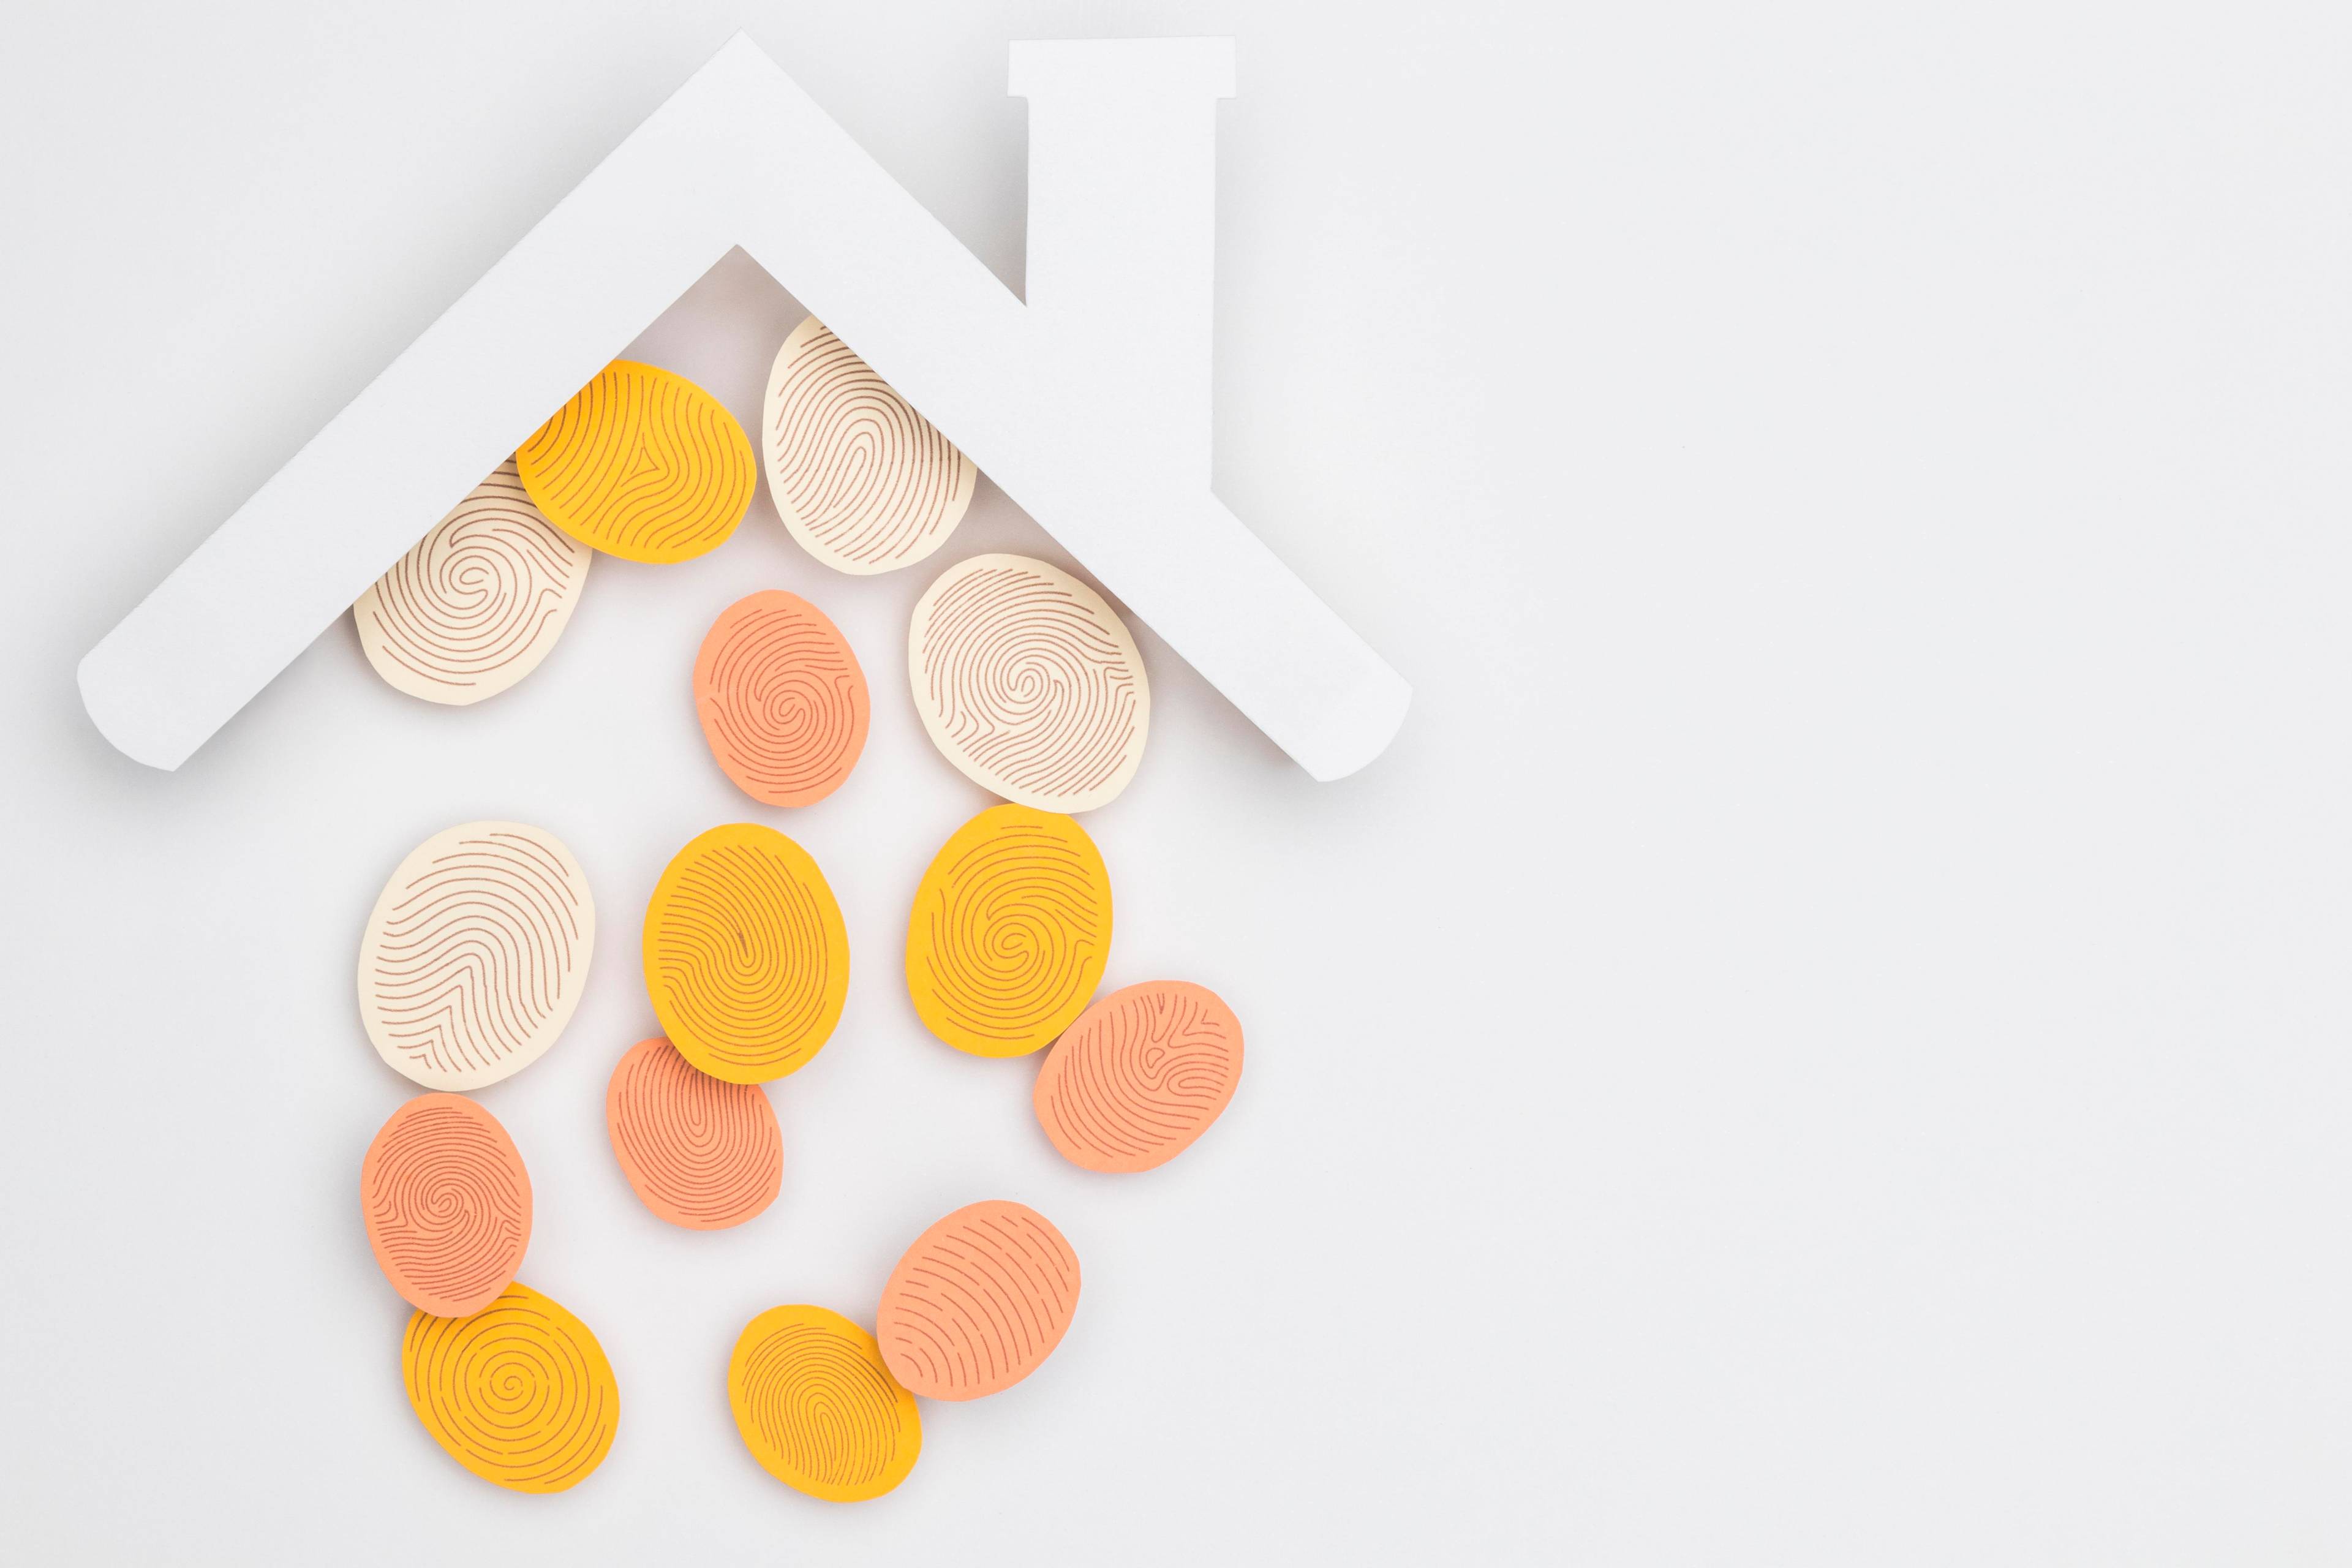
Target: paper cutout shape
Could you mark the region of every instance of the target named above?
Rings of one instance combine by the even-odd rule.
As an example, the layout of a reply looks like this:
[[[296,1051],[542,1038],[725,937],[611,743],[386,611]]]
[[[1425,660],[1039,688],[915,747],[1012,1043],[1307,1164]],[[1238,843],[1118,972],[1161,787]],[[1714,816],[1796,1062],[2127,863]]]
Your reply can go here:
[[[798,1070],[821,1048],[839,1020],[846,991],[850,951],[839,906],[815,861],[787,836],[758,824],[732,824],[710,829],[682,848],[665,869],[647,908],[642,943],[645,979],[656,1015],[675,1048],[696,1068],[730,1083],[755,1085]]]
[[[517,452],[518,471],[531,498],[549,520],[579,540],[609,553],[641,563],[671,563],[708,553],[730,537],[749,508],[758,472],[748,438],[730,413],[708,393],[682,376],[646,363],[615,360],[546,422]]]
[[[476,488],[352,606],[362,651],[382,678],[402,692],[442,704],[468,705],[509,689],[536,668],[562,634],[582,593],[594,552],[548,521],[530,500],[511,458]]]
[[[763,448],[772,498],[793,536],[820,560],[845,573],[868,575],[914,564],[942,545],[968,510],[978,473],[974,465],[813,315],[801,321],[778,351],[764,399]]]
[[[887,1283],[877,1315],[877,1338],[890,1373],[909,1391],[927,1397],[955,1401],[972,1399],[1007,1388],[1033,1373],[1060,1342],[1074,1315],[1080,1289],[1079,1261],[1066,1237],[1044,1216],[1018,1203],[991,1200],[960,1208],[928,1229],[904,1255]]]
[[[617,1426],[619,1402],[614,1373],[594,1334],[560,1303],[515,1283],[481,1313],[452,1319],[418,1312],[409,1321],[403,1347],[403,1373],[411,1404],[426,1430],[453,1458],[477,1476],[510,1490],[540,1493],[565,1491],[593,1473],[609,1451]]]
[[[1142,658],[1127,626],[1093,589],[1048,563],[1014,554],[972,557],[944,572],[918,602],[908,633],[908,669],[916,707],[933,742],[958,769],[990,791],[1044,811],[1079,812],[1103,805],[1124,790],[1139,764],[1149,726],[1150,690]]]
[[[713,755],[728,776],[756,800],[776,806],[802,806],[829,796],[846,778],[861,755],[870,723],[870,699],[863,670],[846,639],[824,613],[795,595],[773,590],[748,595],[723,611],[702,642],[693,675],[697,710]]]
[[[648,1208],[664,1220],[691,1229],[721,1229],[744,1223],[767,1208],[779,1194],[783,1157],[780,1128],[772,1104],[758,1085],[728,1083],[696,1069],[663,1037],[642,1041],[621,1058],[608,1082],[607,1121],[613,1149],[631,1186]]]
[[[1023,1056],[1052,1043],[1085,1009],[1104,973],[1112,931],[1112,902],[1108,871],[1092,840],[1073,818],[1006,804],[981,812],[952,835],[927,868],[915,898],[908,930],[905,973],[915,1006],[926,1026],[944,1042],[972,1054],[992,1057]]]
[[[922,1426],[914,1397],[891,1376],[872,1336],[839,1313],[807,1304],[772,1308],[752,1320],[739,1338],[729,1364],[728,1394],[740,1436],[755,1459],[774,1478],[809,1495],[831,1501],[859,1501],[884,1495],[906,1479],[920,1452]]]
[[[595,913],[584,874],[564,844],[542,829],[517,823],[488,821],[457,826],[427,839],[403,859],[373,907],[362,942],[357,977],[361,1013],[369,1038],[387,1064],[428,1089],[478,1089],[513,1075],[541,1057],[568,1025],[584,984],[593,947]]]
[[[399,1294],[420,1311],[438,1317],[464,1317],[486,1310],[510,1285],[525,1254],[531,1228],[532,1194],[527,1169],[510,1137],[491,1112],[460,1094],[431,1093],[414,1098],[393,1112],[371,1143],[362,1167],[362,1204],[366,1234],[379,1266]]]
[[[1158,980],[1123,987],[1092,1005],[1062,1037],[1043,1062],[1033,1097],[1037,1120],[1057,1149],[1075,1164],[1100,1173],[1136,1173],[1160,1165],[1188,1148],[1225,1109],[1237,1085],[1243,1064],[1243,1036],[1239,1021],[1217,994],[1192,983]]]

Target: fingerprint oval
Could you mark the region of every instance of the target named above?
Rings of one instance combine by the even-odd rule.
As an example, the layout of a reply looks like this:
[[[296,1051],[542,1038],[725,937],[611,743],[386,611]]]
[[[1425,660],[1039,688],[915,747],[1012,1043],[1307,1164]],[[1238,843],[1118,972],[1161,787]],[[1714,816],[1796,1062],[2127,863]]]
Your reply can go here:
[[[636,562],[672,563],[699,556],[725,542],[741,521],[756,487],[757,466],[744,430],[719,402],[688,379],[650,364],[615,360],[545,423],[517,453],[518,472],[532,500],[553,524],[596,549]]]
[[[971,462],[814,317],[808,317],[787,337],[773,363],[764,403],[764,451],[772,497],[793,536],[823,562],[848,574],[871,574],[915,563],[938,550],[966,513],[978,474]]]
[[[712,753],[730,778],[752,797],[771,805],[797,806],[821,800],[839,787],[859,760],[869,727],[870,703],[866,679],[847,641],[826,616],[798,595],[773,590],[748,595],[723,611],[704,639],[696,663],[694,683],[698,713]]]
[[[759,1085],[728,1083],[693,1068],[666,1038],[656,1037],[639,1043],[621,1058],[607,1085],[608,1131],[616,1156],[633,1189],[656,1215],[688,1228],[717,1229],[741,1224],[766,1209],[780,1191],[782,1158],[781,1133],[772,1106]]]
[[[1006,553],[976,556],[944,572],[919,601],[909,630],[908,668],[915,702],[930,739],[954,765],[983,787],[1020,804],[1055,812],[1084,812],[1110,801],[1125,788],[1139,764],[1149,727],[1150,694],[1143,661],[1126,626],[1090,587],[1045,563]]]
[[[886,1494],[905,1479],[920,1453],[921,1424],[915,1400],[892,1376],[870,1335],[846,1318],[818,1306],[791,1305],[773,1308],[754,1318],[740,1335],[729,1366],[729,1397],[739,1432],[753,1457],[772,1476],[807,1494],[835,1502],[862,1500]]]
[[[884,1359],[900,1384],[919,1395],[947,1400],[968,1400],[999,1391],[1031,1374],[1061,1342],[1075,1311],[1081,1282],[1077,1258],[1066,1240],[1044,1216],[1018,1203],[991,1200],[959,1209],[926,1230],[902,1258],[887,1281],[878,1311],[877,1334]]]
[[[366,1233],[377,1262],[400,1295],[421,1311],[439,1317],[464,1317],[486,1309],[511,1284],[528,1246],[533,1202],[527,1169],[506,1130],[489,1111],[459,1094],[432,1093],[414,1098],[394,1112],[373,1140],[362,1163],[362,1202]]]
[[[618,1424],[617,1385],[601,1344],[583,1323],[554,1300],[517,1283],[478,1313],[455,1319],[417,1312],[409,1321],[403,1347],[403,1373],[412,1406],[429,1435],[467,1470],[509,1490],[543,1493],[567,1490],[593,1471],[608,1453]]]
[[[530,500],[510,458],[464,499],[354,605],[353,616],[363,654],[386,682],[407,694],[446,705],[471,704],[509,689],[538,666],[562,635],[582,594],[594,552],[548,521]]]
[[[919,1016],[939,1038],[967,1052],[993,1058],[1025,1055],[1050,1044],[1085,1010],[1105,971],[1112,930],[1112,903],[1108,871],[1092,840],[1073,818],[1007,804],[984,810],[959,829],[935,857],[919,886],[910,917],[906,960],[907,981]]]
[[[1191,983],[1158,980],[1120,988],[1089,1006],[1045,1058],[1033,1095],[1039,1122],[1061,1153],[1081,1167],[1106,1173],[1139,1173],[1165,1163],[1191,1145],[1223,1110],[1235,1089],[1243,1065],[1243,1030],[1230,1008],[1213,992]]]
[[[740,1085],[768,1081],[803,1067],[827,1039],[840,1018],[848,978],[849,947],[839,907],[817,864],[792,838],[758,824],[732,824],[711,829],[681,848],[663,874],[647,908],[643,936],[644,972],[652,1004],[668,1038],[689,1064],[711,1076]]]
[[[551,834],[528,825],[491,821],[465,824],[433,836],[404,858],[376,901],[363,935],[356,979],[363,1025],[379,1055],[396,1070],[426,1088],[453,1091],[479,1088],[510,1076],[543,1055],[569,1022],[584,984],[593,945],[594,913],[586,879],[568,848]]]

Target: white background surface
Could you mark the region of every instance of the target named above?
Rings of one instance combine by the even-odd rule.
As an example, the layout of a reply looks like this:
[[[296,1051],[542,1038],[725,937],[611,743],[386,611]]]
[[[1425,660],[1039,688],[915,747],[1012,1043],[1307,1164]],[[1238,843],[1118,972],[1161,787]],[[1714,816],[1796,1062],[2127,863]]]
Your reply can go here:
[[[1601,1563],[2323,1563],[2350,1554],[2352,746],[2346,740],[2352,19],[2340,6],[1553,6],[468,5],[16,5],[0,57],[0,437],[9,1067],[0,1159],[0,1555],[29,1562],[1563,1560]],[[70,670],[90,644],[738,26],[744,26],[987,263],[1020,282],[1024,108],[1002,91],[1011,37],[1234,31],[1243,94],[1221,111],[1218,489],[1418,688],[1396,748],[1355,780],[1315,786],[1148,636],[1156,730],[1137,784],[1089,821],[1118,879],[1113,983],[1168,973],[1219,988],[1251,1031],[1240,1096],[1196,1151],[1149,1177],[1097,1179],[1059,1163],[1027,1114],[1028,1067],[961,1058],[922,1034],[896,975],[906,902],[931,850],[983,797],[928,748],[903,692],[903,619],[929,574],[836,577],[792,546],[762,495],[735,543],[686,567],[599,563],[568,637],[524,686],[476,710],[433,710],[384,688],[339,626],[177,776],[114,755],[79,714]],[[360,1153],[407,1089],[366,1047],[351,994],[360,921],[399,856],[436,827],[495,815],[555,829],[588,867],[605,918],[585,1005],[544,1061],[485,1095],[530,1160],[539,1212],[524,1275],[594,1326],[619,1372],[624,1425],[605,1468],[562,1498],[509,1496],[460,1473],[418,1429],[398,1384],[401,1305],[373,1268],[353,1201]],[[754,816],[806,842],[840,891],[858,957],[845,1024],[814,1066],[774,1088],[789,1162],[780,1204],[739,1233],[687,1235],[635,1202],[604,1142],[605,1073],[652,1026],[633,962],[641,902],[667,854],[703,826]],[[727,1349],[755,1310],[802,1299],[866,1315],[900,1247],[947,1208],[988,1194],[1029,1200],[1069,1232],[1087,1273],[1075,1330],[1039,1375],[987,1402],[927,1407],[923,1462],[887,1501],[831,1508],[770,1482],[736,1440],[722,1398]],[[801,814],[751,810],[708,760],[686,694],[694,646],[721,605],[768,584],[809,594],[841,621],[876,682],[873,740],[848,789]],[[708,279],[640,346],[749,412],[793,307],[740,262]],[[942,561],[1044,538],[989,489]]]

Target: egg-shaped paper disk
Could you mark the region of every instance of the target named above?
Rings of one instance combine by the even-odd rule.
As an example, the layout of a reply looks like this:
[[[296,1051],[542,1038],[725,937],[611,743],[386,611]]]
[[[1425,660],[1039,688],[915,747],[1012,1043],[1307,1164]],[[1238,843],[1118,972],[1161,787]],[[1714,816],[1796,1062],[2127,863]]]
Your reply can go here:
[[[644,1040],[623,1056],[608,1081],[607,1119],[611,1143],[634,1192],[659,1217],[689,1229],[717,1229],[740,1225],[761,1213],[779,1193],[782,1168],[782,1137],[774,1110],[760,1085],[729,1083],[695,1069],[665,1038]]]
[[[731,780],[755,799],[774,806],[804,806],[828,796],[845,782],[864,750],[869,723],[870,700],[864,673],[846,639],[822,611],[793,594],[772,589],[741,598],[721,614],[701,644],[693,676],[698,715],[714,757]]]
[[[511,1284],[528,1247],[532,1219],[532,1190],[522,1158],[505,1129],[488,1110],[461,1094],[430,1093],[412,1099],[394,1112],[373,1140],[362,1165],[362,1207],[365,1231],[379,1265],[398,1293],[418,1310],[440,1317],[463,1317],[486,1309]]]
[[[944,1400],[968,1400],[1003,1390],[1032,1373],[1060,1342],[1072,1320],[1079,1295],[1080,1273],[1076,1254],[1057,1228],[1034,1210],[1013,1201],[974,1203],[950,1215],[924,1231],[900,1259],[887,1284],[877,1313],[877,1340],[893,1376],[914,1394]]]
[[[1152,1169],[1182,1152],[1223,1111],[1238,1083],[1243,1063],[1243,1029],[1230,1008],[1214,993],[1190,982],[1153,981],[1123,987],[1092,1004],[1060,1038],[1044,1059],[1032,1098],[1038,1121],[1058,1150],[1073,1163],[1100,1173],[1131,1173]]]
[[[919,885],[910,915],[906,960],[907,981],[919,1016],[938,1038],[970,1053],[993,1057],[1021,1056],[1050,1045],[1086,1008],[1105,971],[1112,930],[1112,903],[1108,871],[1091,838],[1071,817],[1007,804],[982,811],[959,829],[935,857]]]
[[[985,554],[963,561],[940,574],[919,601],[910,623],[908,657],[913,700],[927,731],[943,755],[981,786],[1015,802],[1048,812],[1082,812],[1102,805],[1123,791],[1139,768],[1149,728],[1150,690],[1144,665],[1129,629],[1092,588],[1047,563],[1011,554]]]
[[[472,1473],[508,1489],[539,1493],[563,1491],[582,1481],[604,1461],[617,1429],[619,1401],[614,1372],[596,1337],[578,1318],[545,1295],[515,1283],[484,1310],[451,1319],[418,1312],[411,1317],[402,1347],[403,1375],[413,1409],[429,1434],[452,1458]]]
[[[940,546],[965,514],[978,477],[974,465],[814,317],[809,317],[789,335],[774,360],[764,402],[763,446],[772,498],[793,536],[820,560],[842,572],[863,574],[886,572],[920,561]]]
[[[594,939],[594,909],[584,874],[565,844],[542,829],[516,822],[467,823],[433,836],[404,857],[380,895],[364,929],[357,973],[358,994],[364,1031],[386,1064],[428,1089],[463,1090],[481,1088],[522,1070],[549,1048],[570,1021],[585,983]]]
[[[363,653],[380,676],[400,691],[444,705],[469,705],[509,689],[536,668],[560,638],[580,597],[595,552],[549,522],[530,500],[511,458],[475,489],[353,605],[353,619]]]
[[[516,453],[519,474],[531,500],[551,522],[593,548],[638,563],[669,563],[702,555],[726,541],[741,521],[757,486],[757,464],[743,428],[716,398],[681,375],[638,362],[614,361],[551,416]]]
[[[644,973],[651,1003],[671,1044],[695,1068],[731,1083],[761,1083],[805,1066],[829,1037],[840,1017],[847,988],[849,948],[840,908],[815,861],[793,839],[762,825],[738,823],[709,829],[682,847],[663,873],[646,910],[642,945]]]
[[[728,1370],[728,1397],[742,1440],[760,1465],[779,1480],[814,1497],[835,1501],[866,1500],[887,1493],[906,1478],[919,1457],[923,1434],[914,1397],[892,1377],[871,1336],[851,1321],[826,1308],[790,1304],[761,1312],[740,1334]]]

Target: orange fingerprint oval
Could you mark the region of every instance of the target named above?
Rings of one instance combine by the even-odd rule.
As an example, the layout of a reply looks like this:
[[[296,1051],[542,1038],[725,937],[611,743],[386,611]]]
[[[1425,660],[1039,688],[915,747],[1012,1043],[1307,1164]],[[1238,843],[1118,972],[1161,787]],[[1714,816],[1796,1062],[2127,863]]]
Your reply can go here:
[[[855,767],[866,739],[871,708],[866,679],[847,641],[830,619],[803,598],[773,589],[746,596],[722,613],[703,640],[693,674],[697,708],[707,741],[723,771],[751,797],[777,807],[811,805],[835,791]]]
[[[1092,588],[1046,563],[1012,554],[985,554],[960,563],[939,576],[918,603],[908,628],[908,669],[914,700],[928,733],[947,760],[982,786],[1023,805],[1053,812],[1082,812],[1104,805],[1124,790],[1139,765],[1149,725],[1150,690],[1141,657],[1126,626]]]
[[[839,907],[814,859],[788,837],[759,824],[731,824],[703,833],[678,852],[663,873],[647,908],[642,942],[644,973],[652,1004],[670,1042],[692,1067],[730,1083],[756,1085],[803,1067],[823,1047],[839,1020],[846,991],[850,949]]]
[[[1191,983],[1160,980],[1125,986],[1089,1006],[1046,1056],[1034,1088],[1034,1104],[1040,1124],[1063,1155],[1084,1168],[1105,1173],[1139,1173],[1165,1163],[1190,1146],[1227,1107],[1244,1065],[1240,1022],[1216,994]]]
[[[543,425],[516,454],[519,473],[530,499],[549,521],[585,543],[625,559],[658,563],[693,559],[724,543],[745,514],[756,485],[757,466],[746,433],[718,400],[686,378],[650,364],[615,360]]]
[[[531,1227],[532,1198],[528,1171],[511,1138],[491,1112],[461,1095],[434,1092],[412,1099],[394,1111],[373,1140],[362,1163],[362,1194],[365,1229],[379,1266],[401,1296],[422,1311],[442,1317],[465,1317],[485,1309],[511,1284],[526,1250]]]
[[[607,1125],[615,1154],[632,1188],[656,1215],[688,1228],[717,1229],[741,1224],[765,1210],[780,1191],[782,1154],[780,1129],[772,1108],[760,1086],[722,1082],[693,1068],[666,1039],[657,1037],[639,1043],[623,1057],[608,1082]]]
[[[919,1017],[940,1039],[971,1054],[1002,1058],[1029,1054],[1053,1042],[1085,1010],[1105,971],[1112,928],[1111,890],[1106,867],[1091,838],[1073,818],[1006,804],[981,812],[950,837],[926,870],[911,910],[906,957],[906,978]]]
[[[926,1230],[903,1257],[889,1278],[878,1310],[877,1337],[889,1371],[914,1394],[946,1400],[968,1400],[1003,1390],[1033,1373],[1059,1343],[1074,1314],[1081,1282],[1077,1258],[1064,1236],[1043,1216],[1018,1202],[982,1202],[957,1210]]]
[[[517,1283],[479,1312],[456,1319],[418,1312],[411,1318],[403,1344],[403,1373],[412,1406],[429,1434],[462,1467],[498,1486],[525,1493],[565,1491],[594,1471],[607,1455],[616,1432],[619,1401],[613,1370],[593,1332],[558,1302]]]
[[[809,1495],[834,1501],[860,1501],[887,1493],[907,1477],[920,1452],[922,1426],[914,1397],[890,1375],[872,1337],[842,1315],[814,1305],[789,1305],[771,1309],[754,1319],[740,1334],[729,1365],[729,1400],[742,1439],[757,1461],[773,1477]]]

